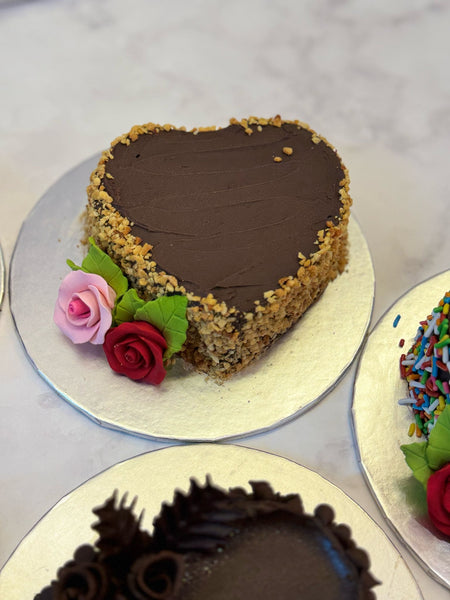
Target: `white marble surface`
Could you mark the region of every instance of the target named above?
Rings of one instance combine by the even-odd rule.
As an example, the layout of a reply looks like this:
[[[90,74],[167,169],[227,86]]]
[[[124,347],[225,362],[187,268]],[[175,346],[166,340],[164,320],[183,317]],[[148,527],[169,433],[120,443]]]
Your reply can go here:
[[[41,195],[64,172],[101,149],[133,124],[150,120],[190,126],[226,123],[229,117],[281,115],[306,121],[336,145],[350,171],[354,209],[373,254],[377,285],[373,324],[397,297],[419,281],[450,267],[448,155],[450,140],[450,82],[448,60],[450,53],[450,5],[444,0],[320,1],[222,1],[84,0],[37,0],[28,2],[3,2],[0,6],[0,182],[1,196],[0,242],[8,266],[21,223]],[[164,447],[162,443],[139,439],[99,427],[63,402],[40,378],[29,363],[14,330],[6,293],[0,317],[0,566],[35,522],[63,495],[102,469],[136,454]],[[241,444],[279,454],[306,465],[331,480],[362,505],[387,532],[415,574],[425,599],[443,600],[449,593],[422,570],[385,524],[358,470],[351,435],[349,418],[354,366],[330,395],[302,417],[272,432],[241,440]]]

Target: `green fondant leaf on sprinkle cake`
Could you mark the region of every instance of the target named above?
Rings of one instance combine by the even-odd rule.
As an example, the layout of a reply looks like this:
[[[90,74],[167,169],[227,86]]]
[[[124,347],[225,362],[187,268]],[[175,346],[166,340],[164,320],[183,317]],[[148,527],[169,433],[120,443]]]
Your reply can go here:
[[[140,308],[145,305],[146,302],[140,298],[134,288],[130,288],[122,297],[115,307],[114,316],[114,322],[118,325],[124,322],[130,322],[134,320],[136,311]]]
[[[445,464],[450,463],[450,405],[446,405],[446,407],[438,418],[434,427],[430,433],[426,453],[426,457],[429,465],[432,470],[437,470],[444,466]]]
[[[163,358],[167,359],[180,350],[186,338],[186,332],[188,325],[186,317],[187,300],[186,296],[176,295],[170,296],[162,296],[153,301],[148,302],[136,310],[134,319],[146,321],[158,328],[167,341],[168,347]]]
[[[427,482],[432,472],[428,464],[426,454],[427,446],[427,442],[416,442],[409,444],[400,446],[401,449],[405,456],[406,462],[413,472],[414,477],[426,488]]]
[[[82,270],[88,273],[96,274],[104,278],[107,283],[115,290],[118,299],[128,290],[128,282],[121,270],[106,253],[101,250],[95,243],[93,238],[89,238],[90,247],[86,257],[83,259],[81,267],[78,266],[70,260],[65,261],[72,270]]]

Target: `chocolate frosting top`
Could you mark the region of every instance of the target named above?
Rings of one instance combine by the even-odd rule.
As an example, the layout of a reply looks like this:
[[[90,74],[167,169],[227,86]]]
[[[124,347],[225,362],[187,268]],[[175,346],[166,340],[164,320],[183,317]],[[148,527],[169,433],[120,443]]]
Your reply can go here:
[[[255,300],[262,300],[264,292],[275,289],[282,277],[296,274],[299,267],[298,252],[307,257],[316,250],[317,231],[326,228],[327,221],[338,222],[341,204],[339,189],[345,175],[339,158],[332,148],[309,131],[293,123],[284,123],[279,127],[273,125],[248,127],[254,132],[250,135],[240,124],[233,124],[223,129],[196,133],[174,130],[143,134],[128,145],[118,143],[112,150],[114,158],[106,164],[107,175],[103,180],[105,189],[113,199],[113,206],[133,223],[132,233],[153,246],[152,255],[159,268],[176,277],[186,290],[200,296],[211,293],[218,299],[243,311],[253,310]],[[287,154],[282,148],[291,148],[293,153]]]
[[[299,524],[292,515],[278,513],[260,518],[254,522],[249,521],[226,545],[226,557],[221,552],[210,558],[187,556],[185,569],[190,583],[182,587],[175,600],[273,600],[352,600],[365,598],[363,588],[360,583],[357,570],[346,557],[342,550],[335,546],[310,523]]]

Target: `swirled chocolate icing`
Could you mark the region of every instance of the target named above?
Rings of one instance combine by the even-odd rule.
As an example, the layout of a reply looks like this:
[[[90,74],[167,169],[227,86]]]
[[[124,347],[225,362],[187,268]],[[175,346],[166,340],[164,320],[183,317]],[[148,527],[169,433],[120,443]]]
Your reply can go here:
[[[112,150],[113,159],[108,161],[107,174],[102,183],[113,200],[113,206],[133,223],[132,233],[153,246],[153,258],[161,270],[176,277],[186,290],[201,296],[211,293],[218,299],[243,311],[253,310],[255,300],[262,300],[264,292],[275,289],[280,278],[296,274],[299,267],[298,252],[307,257],[317,250],[317,233],[326,227],[327,220],[337,224],[341,205],[339,191],[344,172],[339,158],[333,149],[306,129],[292,123],[284,123],[279,127],[272,125],[243,127],[237,123],[216,131],[203,131],[196,134],[179,130],[152,132],[141,135],[128,145],[118,143]]]
[[[189,585],[185,585],[176,598],[180,600],[230,600],[269,599],[298,600],[305,598],[309,600],[342,600],[359,598],[360,584],[358,580],[356,567],[312,524],[300,524],[292,515],[279,514],[261,518],[256,523],[248,522],[244,528],[239,530],[227,545],[225,558],[217,554],[212,557],[188,557],[185,563],[185,570],[189,579]]]

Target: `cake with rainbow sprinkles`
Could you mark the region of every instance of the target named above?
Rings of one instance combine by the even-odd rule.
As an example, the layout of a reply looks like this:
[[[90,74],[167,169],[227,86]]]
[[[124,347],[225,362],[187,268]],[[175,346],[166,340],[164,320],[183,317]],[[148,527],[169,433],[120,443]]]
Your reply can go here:
[[[413,472],[414,477],[421,483],[425,491],[429,517],[435,528],[434,534],[450,539],[450,352],[449,318],[450,306],[450,290],[443,296],[427,318],[421,322],[409,352],[401,354],[400,363],[400,376],[407,382],[408,396],[400,400],[398,404],[410,406],[414,420],[411,424],[408,432],[411,438],[415,433],[417,438],[422,440],[400,446],[406,461]]]
[[[406,380],[408,387],[408,396],[398,403],[411,406],[415,421],[410,425],[409,435],[416,433],[416,437],[428,436],[435,425],[439,416],[450,401],[450,358],[449,353],[450,343],[449,326],[450,292],[447,292],[425,320],[421,321],[412,345],[408,352],[401,355],[400,362],[401,377]]]

